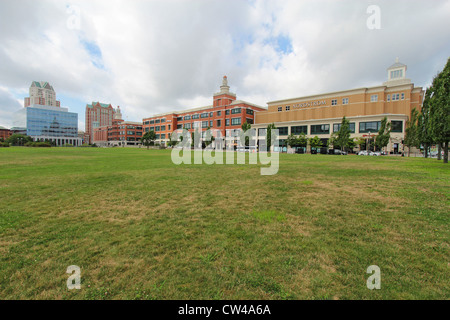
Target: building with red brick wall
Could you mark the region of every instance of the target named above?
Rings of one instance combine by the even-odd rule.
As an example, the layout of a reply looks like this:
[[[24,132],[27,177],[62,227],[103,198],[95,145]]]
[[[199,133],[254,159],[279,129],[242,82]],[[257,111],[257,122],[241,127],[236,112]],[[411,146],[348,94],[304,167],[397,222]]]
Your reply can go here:
[[[6,140],[7,139],[12,135],[12,131],[11,130],[4,127],[0,126],[0,139]]]
[[[112,125],[99,127],[94,129],[93,136],[93,143],[99,146],[118,146],[139,145],[141,144],[141,140],[143,133],[142,122],[137,122],[125,121],[121,119],[115,119],[112,121]]]
[[[86,104],[85,121],[85,131],[87,135],[89,135],[89,143],[93,143],[94,139],[94,129],[105,126],[111,126],[115,115],[118,114],[117,118],[121,118],[120,109],[118,105],[117,109],[113,108],[111,104],[106,104],[98,102],[92,102],[92,104]]]
[[[266,111],[266,108],[241,100],[237,100],[236,95],[229,90],[228,79],[224,75],[220,92],[213,94],[213,104],[209,106],[185,110],[183,111],[166,113],[157,115],[143,119],[143,123],[144,133],[150,131],[155,131],[157,137],[156,141],[166,146],[173,131],[181,129],[186,129],[192,133],[197,129],[200,131],[206,131],[208,127],[214,130],[216,136],[219,131],[222,137],[227,136],[228,132],[234,129],[241,129],[242,124],[246,122],[252,124],[254,124],[255,112],[262,111]]]

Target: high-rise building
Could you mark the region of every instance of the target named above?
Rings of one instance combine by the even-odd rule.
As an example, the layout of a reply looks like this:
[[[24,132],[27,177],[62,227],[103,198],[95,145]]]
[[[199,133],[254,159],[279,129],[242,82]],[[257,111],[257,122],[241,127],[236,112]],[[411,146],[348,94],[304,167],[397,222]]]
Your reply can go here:
[[[43,105],[56,107],[60,107],[60,101],[56,100],[56,94],[52,86],[47,82],[42,81],[38,82],[39,81],[33,81],[30,87],[29,92],[29,97],[24,98],[24,107],[27,107],[33,104],[36,105]]]
[[[119,119],[121,118],[121,114],[119,105],[116,109],[111,106],[113,105],[97,102],[92,102],[92,104],[86,104],[85,121],[85,131],[89,136],[89,143],[93,143],[94,139],[94,129],[97,128],[107,126],[111,126],[114,119],[118,118]]]
[[[81,145],[81,140],[78,136],[78,113],[68,112],[68,108],[60,107],[60,102],[56,100],[56,94],[52,86],[47,82],[41,82],[33,81],[30,90],[30,97],[25,98],[24,108],[16,112],[13,124],[16,132],[21,132],[33,138],[34,141],[49,141],[53,142],[58,146],[69,144],[76,146]]]

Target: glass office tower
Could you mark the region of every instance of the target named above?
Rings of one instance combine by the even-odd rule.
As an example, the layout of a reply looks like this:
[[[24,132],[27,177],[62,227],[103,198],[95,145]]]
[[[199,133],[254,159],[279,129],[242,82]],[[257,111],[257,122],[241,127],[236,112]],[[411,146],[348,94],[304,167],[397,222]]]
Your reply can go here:
[[[68,112],[67,108],[38,105],[31,105],[20,110],[16,114],[14,125],[15,127],[26,128],[26,134],[34,139],[34,141],[44,141],[46,140],[54,142],[59,146],[68,144],[76,146],[81,145],[81,140],[78,136],[78,114],[76,113]]]

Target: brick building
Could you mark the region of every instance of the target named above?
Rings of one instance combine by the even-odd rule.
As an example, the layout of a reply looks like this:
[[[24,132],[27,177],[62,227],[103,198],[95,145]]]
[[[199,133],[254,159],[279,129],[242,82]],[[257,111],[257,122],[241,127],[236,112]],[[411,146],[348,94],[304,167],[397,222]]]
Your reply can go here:
[[[98,102],[92,102],[92,104],[87,104],[85,114],[85,131],[89,138],[88,143],[93,143],[94,139],[94,129],[105,126],[111,126],[115,115],[117,114],[117,118],[121,118],[120,107],[113,108],[111,104],[107,104]]]
[[[230,131],[234,129],[240,129],[243,123],[247,123],[254,124],[255,112],[267,110],[265,108],[248,102],[236,99],[236,94],[229,91],[228,80],[224,75],[220,88],[220,92],[213,94],[213,105],[176,112],[160,114],[143,119],[143,123],[144,133],[150,131],[155,131],[157,138],[157,142],[166,145],[170,139],[172,132],[178,129],[186,129],[192,133],[197,129],[200,131],[206,131],[208,127],[215,131],[215,136],[219,133],[224,137],[228,136]]]

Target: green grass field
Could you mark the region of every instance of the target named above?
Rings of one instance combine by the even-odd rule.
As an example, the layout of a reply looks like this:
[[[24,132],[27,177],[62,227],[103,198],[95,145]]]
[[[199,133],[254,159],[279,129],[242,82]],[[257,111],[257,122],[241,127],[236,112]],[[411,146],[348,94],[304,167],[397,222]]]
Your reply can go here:
[[[449,255],[450,167],[435,159],[281,154],[279,173],[273,176],[260,176],[260,165],[173,165],[168,150],[77,148],[12,148],[0,148],[0,299],[450,299]],[[66,268],[74,264],[81,268],[81,290],[68,290]],[[375,264],[381,268],[381,290],[368,290],[366,268]]]

